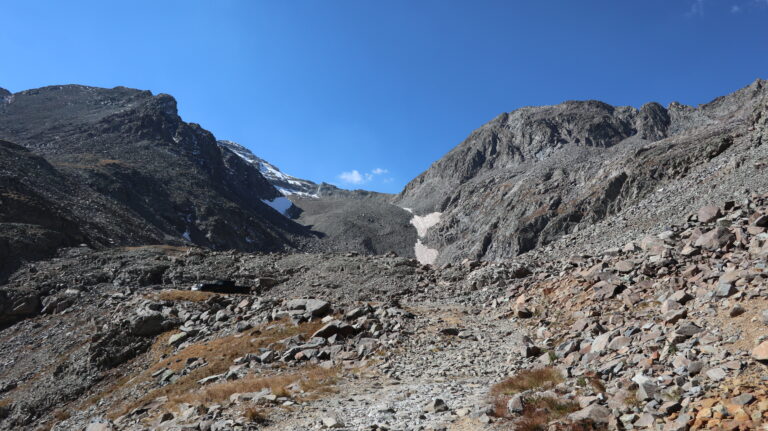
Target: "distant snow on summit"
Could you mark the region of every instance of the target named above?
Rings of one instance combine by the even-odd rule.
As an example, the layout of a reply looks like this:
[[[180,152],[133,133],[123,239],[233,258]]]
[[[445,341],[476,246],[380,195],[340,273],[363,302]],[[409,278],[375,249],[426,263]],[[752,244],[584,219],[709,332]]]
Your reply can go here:
[[[245,161],[256,166],[264,177],[281,193],[286,196],[294,195],[305,197],[318,197],[320,186],[314,182],[297,178],[282,172],[275,166],[265,160],[258,157],[249,150],[238,143],[226,140],[220,140],[216,142],[222,147],[228,149],[233,152]],[[274,206],[268,203],[270,206]]]
[[[283,215],[287,215],[288,210],[292,207],[293,203],[289,199],[285,197],[278,197],[271,200],[263,199],[262,198],[262,202],[268,205]]]

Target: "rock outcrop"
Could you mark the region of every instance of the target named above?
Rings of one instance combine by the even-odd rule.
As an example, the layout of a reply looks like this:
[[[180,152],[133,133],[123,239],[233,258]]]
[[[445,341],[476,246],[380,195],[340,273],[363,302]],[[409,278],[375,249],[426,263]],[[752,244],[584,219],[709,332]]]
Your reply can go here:
[[[641,108],[615,107],[597,101],[569,102],[553,106],[524,108],[500,116],[472,133],[468,138],[407,185],[394,202],[421,215],[442,211],[442,222],[431,230],[424,243],[440,252],[438,261],[449,262],[467,258],[494,260],[510,258],[551,243],[559,237],[585,229],[614,216],[630,224],[645,224],[652,220],[667,220],[671,211],[683,214],[695,210],[704,203],[698,199],[714,190],[724,196],[739,194],[746,187],[758,189],[767,185],[768,179],[762,173],[766,148],[759,146],[763,139],[768,87],[764,81],[758,80],[746,88],[696,108],[673,103],[667,108],[651,102]],[[649,205],[649,201],[662,201],[663,205]]]

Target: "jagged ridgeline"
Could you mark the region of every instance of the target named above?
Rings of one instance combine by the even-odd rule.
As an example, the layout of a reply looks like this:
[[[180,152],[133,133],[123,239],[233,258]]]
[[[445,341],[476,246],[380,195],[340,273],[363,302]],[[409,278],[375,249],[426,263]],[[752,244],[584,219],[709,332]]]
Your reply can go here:
[[[439,224],[427,231],[424,243],[439,252],[438,262],[450,262],[465,258],[495,260],[510,258],[551,243],[562,236],[593,228],[595,224],[614,216],[619,218],[608,234],[595,235],[588,240],[619,236],[639,226],[648,228],[701,206],[716,195],[723,199],[745,189],[764,190],[768,183],[768,177],[759,161],[765,158],[765,149],[760,147],[765,135],[764,127],[768,90],[765,81],[757,80],[749,86],[696,108],[674,103],[665,108],[654,102],[640,107],[616,107],[597,101],[570,101],[556,106],[528,107],[503,114],[471,133],[468,138],[407,185],[394,202],[419,214],[442,213]]]
[[[48,87],[6,95],[0,109],[0,139],[25,147],[28,153],[7,143],[1,144],[17,158],[35,158],[56,179],[14,172],[12,162],[3,171],[3,188],[10,181],[16,181],[26,191],[13,195],[19,199],[48,199],[45,211],[58,212],[59,218],[77,227],[78,233],[63,232],[48,222],[41,224],[45,228],[60,233],[62,244],[81,241],[94,246],[158,243],[184,244],[191,243],[213,248],[235,248],[245,250],[280,250],[291,247],[297,239],[307,234],[304,229],[269,208],[262,200],[278,198],[281,194],[251,166],[229,151],[222,150],[211,133],[196,124],[183,122],[177,113],[176,102],[171,96],[124,88],[105,89],[73,85]],[[4,214],[2,222],[30,224],[26,214]],[[69,188],[68,192],[50,195],[57,188]]]
[[[0,126],[3,205],[0,209],[0,252],[6,273],[24,260],[50,256],[58,248],[84,243],[97,248],[118,245],[165,244],[251,251],[294,251],[388,253],[418,257],[423,263],[454,263],[465,258],[491,260],[509,259],[533,250],[540,251],[566,234],[575,238],[590,232],[589,241],[613,240],[672,217],[706,203],[700,197],[714,193],[723,200],[745,188],[765,186],[768,180],[759,165],[767,88],[759,79],[747,87],[696,108],[674,103],[665,108],[654,102],[639,107],[616,107],[597,101],[569,101],[555,106],[527,107],[499,116],[470,134],[468,138],[408,184],[399,195],[347,190],[290,176],[237,143],[219,140],[199,125],[181,121],[172,96],[124,88],[105,89],[73,85],[48,87],[11,94],[3,89],[0,101]]]
[[[363,191],[351,191],[292,177],[238,144],[218,140],[199,126],[181,121],[172,97],[123,88],[50,87],[13,94],[0,90],[0,429],[31,430],[141,431],[146,430],[469,429],[473,430],[756,429],[768,422],[768,391],[765,386],[768,231],[768,87],[761,81],[701,106],[647,104],[639,109],[590,101],[516,110],[484,125],[395,196]]]
[[[108,89],[68,85],[28,90],[13,94],[3,89],[0,100],[0,195],[4,203],[0,209],[0,271],[4,274],[18,266],[21,261],[51,256],[57,248],[85,244],[95,248],[149,244],[194,245],[215,249],[234,249],[244,251],[350,251],[381,254],[391,251],[411,255],[415,236],[406,212],[387,203],[392,196],[362,191],[348,191],[287,176],[237,144],[218,140],[198,124],[184,122],[178,115],[175,99],[168,95],[119,87]],[[285,195],[294,199],[313,198],[296,207]]]

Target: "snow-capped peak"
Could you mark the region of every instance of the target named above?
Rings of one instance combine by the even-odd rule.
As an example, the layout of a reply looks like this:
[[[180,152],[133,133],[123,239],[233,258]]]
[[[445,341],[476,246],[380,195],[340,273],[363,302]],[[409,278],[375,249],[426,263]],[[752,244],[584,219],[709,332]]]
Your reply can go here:
[[[231,141],[223,140],[216,141],[221,147],[226,148],[233,152],[245,161],[257,167],[263,176],[279,191],[286,196],[293,195],[307,197],[318,197],[319,186],[314,182],[297,178],[282,172],[277,167],[266,161],[254,155],[251,151],[239,144]]]

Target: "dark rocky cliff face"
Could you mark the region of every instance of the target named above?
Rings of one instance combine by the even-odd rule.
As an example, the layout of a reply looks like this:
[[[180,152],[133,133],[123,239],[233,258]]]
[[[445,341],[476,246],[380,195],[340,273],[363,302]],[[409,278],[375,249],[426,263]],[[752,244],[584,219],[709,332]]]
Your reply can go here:
[[[294,196],[293,221],[263,203],[280,197],[278,178],[291,179],[273,168],[273,179],[262,176],[257,158],[236,145],[225,146],[201,126],[181,121],[172,96],[124,88],[104,89],[73,85],[49,87],[15,93],[0,90],[0,200],[0,255],[11,269],[24,260],[50,256],[57,247],[86,243],[93,247],[147,244],[194,244],[210,248],[255,251],[301,250],[382,253],[392,250],[410,257],[416,237],[409,214],[391,205],[412,209],[419,217],[434,212],[443,212],[440,222],[429,230],[420,242],[439,251],[438,263],[466,258],[507,259],[541,248],[566,235],[575,234],[616,216],[630,226],[649,226],[650,220],[667,220],[675,202],[678,215],[713,191],[733,195],[739,188],[763,186],[768,180],[764,172],[766,83],[758,80],[748,87],[696,108],[674,103],[667,108],[652,102],[639,108],[616,107],[597,101],[571,101],[555,106],[529,107],[501,115],[477,130],[394,197],[371,192],[342,190],[330,185],[295,179],[308,187],[304,196]]]
[[[506,259],[547,244],[559,237],[600,221],[637,203],[668,183],[676,181],[710,163],[720,163],[718,156],[731,149],[725,157],[747,151],[751,144],[742,138],[754,122],[750,120],[755,110],[764,105],[767,92],[765,81],[758,80],[746,88],[697,108],[674,103],[667,109],[656,103],[649,103],[640,108],[614,107],[598,101],[568,102],[555,106],[529,107],[501,115],[472,133],[468,138],[408,184],[394,202],[421,215],[433,212],[443,212],[441,223],[429,231],[425,243],[440,251],[439,261],[447,262],[463,258]],[[688,193],[707,193],[709,185]],[[759,178],[765,178],[765,173],[753,172]]]
[[[106,89],[69,85],[30,90],[11,95],[6,92],[0,107],[0,138],[18,144],[43,157],[50,175],[39,177],[36,190],[43,192],[64,183],[77,184],[80,195],[61,194],[41,207],[55,206],[68,209],[80,235],[64,235],[97,245],[164,243],[192,243],[212,248],[271,251],[291,248],[310,236],[308,230],[284,217],[261,201],[280,196],[279,192],[254,168],[229,151],[218,146],[213,135],[198,125],[182,121],[176,110],[176,102],[171,96],[124,88]],[[7,190],[13,187],[13,179],[24,181],[24,174],[8,174],[1,185]],[[23,152],[13,146],[12,152],[19,157]],[[12,221],[25,218],[26,214],[17,214]]]

